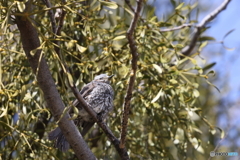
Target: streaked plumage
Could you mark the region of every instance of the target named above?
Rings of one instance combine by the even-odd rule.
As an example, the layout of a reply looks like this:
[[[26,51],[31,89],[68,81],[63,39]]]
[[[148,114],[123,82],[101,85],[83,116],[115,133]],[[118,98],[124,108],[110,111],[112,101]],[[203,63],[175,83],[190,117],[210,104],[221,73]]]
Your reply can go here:
[[[101,75],[96,76],[93,81],[84,86],[80,92],[80,93],[90,107],[100,116],[104,119],[107,117],[107,113],[113,109],[113,104],[114,92],[109,82],[109,79],[113,77],[105,74],[101,74]],[[82,108],[78,102],[78,100],[73,101],[73,105],[77,107],[79,111],[79,115],[74,121],[75,125],[76,125],[83,128],[82,129],[81,133],[83,137],[95,123],[91,116]],[[69,149],[69,144],[66,140],[59,127],[57,127],[57,128],[49,133],[49,140],[54,140],[55,142],[54,146],[62,151],[65,151]]]

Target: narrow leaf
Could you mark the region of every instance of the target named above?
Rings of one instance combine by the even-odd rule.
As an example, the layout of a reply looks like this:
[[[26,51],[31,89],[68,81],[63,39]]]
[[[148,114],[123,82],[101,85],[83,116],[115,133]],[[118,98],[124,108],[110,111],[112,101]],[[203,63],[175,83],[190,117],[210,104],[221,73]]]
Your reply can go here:
[[[176,10],[178,10],[183,7],[184,3],[185,2],[180,3],[175,9]]]
[[[160,97],[161,96],[165,95],[163,94],[165,93],[161,90],[163,89],[161,88],[157,95],[151,102],[152,103],[156,102]]]
[[[124,35],[120,35],[122,36],[118,36],[113,39],[114,40],[118,40],[125,39],[127,37]]]
[[[152,64],[155,69],[156,69],[161,75],[163,71],[161,67],[155,64]]]
[[[76,45],[78,50],[82,53],[86,51],[88,49],[85,47],[83,47],[77,44]]]
[[[113,2],[109,2],[100,0],[99,2],[103,5],[108,7],[112,9],[117,9],[118,7],[117,3]]]
[[[73,79],[70,73],[67,72],[67,75],[70,86],[73,87]]]
[[[197,98],[197,96],[198,98],[200,94],[198,90],[194,89],[193,92],[193,96]]]

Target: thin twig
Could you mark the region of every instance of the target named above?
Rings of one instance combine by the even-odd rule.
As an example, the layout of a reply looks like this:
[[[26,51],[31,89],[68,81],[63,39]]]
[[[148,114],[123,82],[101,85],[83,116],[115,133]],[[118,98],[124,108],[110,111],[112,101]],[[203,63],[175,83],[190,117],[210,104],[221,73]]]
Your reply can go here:
[[[120,148],[125,148],[125,144],[127,132],[128,116],[129,118],[130,103],[132,96],[133,89],[134,87],[134,83],[136,78],[137,64],[138,56],[136,43],[133,34],[137,24],[137,22],[140,16],[140,14],[142,7],[142,0],[138,0],[137,3],[137,5],[133,19],[127,32],[127,36],[132,56],[132,62],[131,60],[132,66],[131,73],[126,95],[124,101],[124,108],[122,120],[121,138],[120,141]],[[130,1],[126,0],[126,3],[129,4],[129,2]]]
[[[186,27],[190,27],[194,25],[192,24],[183,24],[183,25],[172,28],[168,29],[160,29],[160,32],[168,32],[178,30]]]
[[[54,17],[54,13],[52,9],[50,9],[48,12],[48,14],[50,18],[52,28],[52,32],[55,34],[56,34],[56,22]],[[48,8],[51,8],[52,7],[52,6],[49,0],[42,0]]]
[[[62,9],[62,11],[60,15],[60,17],[57,28],[56,29],[55,35],[58,36],[62,35],[61,34],[61,32],[64,22],[64,20],[66,13],[67,12]],[[54,47],[57,54],[58,55],[61,57],[60,54],[60,41],[54,41],[54,42],[57,46]]]
[[[230,2],[232,0],[225,0],[221,5],[212,12],[206,16],[205,17],[196,27],[194,31],[194,34],[189,45],[183,48],[181,52],[182,52],[182,54],[186,56],[190,55],[196,44],[199,37],[201,33],[201,31],[205,26],[206,24],[212,20],[220,13],[224,10],[225,10],[227,6]]]
[[[57,34],[59,36],[61,34],[61,30],[63,26],[64,20],[66,14],[66,10],[65,12],[62,8],[62,10],[59,22],[56,32],[56,36]]]
[[[168,29],[160,29],[160,32],[168,32],[183,29],[181,28],[190,27],[194,25],[192,24],[183,24],[183,25]],[[126,3],[131,10],[131,11],[135,13],[135,11],[131,4],[129,0],[125,0]],[[143,23],[145,23],[148,29],[152,28],[146,23],[146,19],[145,21],[141,16],[140,19]]]
[[[216,152],[217,150],[220,146],[223,141],[227,139],[225,138],[229,135],[228,134],[227,132],[224,137],[219,141],[213,151]],[[212,158],[213,157],[209,156],[208,160],[211,160]]]
[[[133,7],[132,6],[130,2],[130,0],[125,0],[126,3],[130,9],[134,12],[135,12]]]

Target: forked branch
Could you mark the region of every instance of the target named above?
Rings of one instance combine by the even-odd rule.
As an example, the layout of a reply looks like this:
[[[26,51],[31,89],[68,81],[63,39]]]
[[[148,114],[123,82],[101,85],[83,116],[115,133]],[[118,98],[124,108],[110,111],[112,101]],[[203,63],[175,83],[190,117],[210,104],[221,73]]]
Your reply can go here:
[[[232,0],[224,0],[224,2],[217,8],[212,12],[206,16],[204,18],[196,27],[194,31],[193,36],[191,40],[189,45],[183,48],[181,52],[182,52],[183,55],[188,56],[189,56],[196,45],[197,41],[201,34],[201,30],[205,27],[206,24],[212,20],[220,13],[224,10],[225,10],[227,6],[230,2]]]

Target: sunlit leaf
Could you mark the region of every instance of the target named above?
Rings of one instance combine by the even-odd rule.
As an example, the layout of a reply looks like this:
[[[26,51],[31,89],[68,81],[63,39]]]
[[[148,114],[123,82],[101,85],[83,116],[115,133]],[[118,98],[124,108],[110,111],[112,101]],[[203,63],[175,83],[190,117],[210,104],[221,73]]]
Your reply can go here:
[[[163,90],[162,92],[162,87],[158,93],[155,98],[152,98],[154,99],[150,102],[152,103],[156,102],[160,97],[161,96],[165,95],[164,94]]]
[[[162,74],[163,70],[161,67],[156,64],[152,64],[154,68],[158,71],[158,73]]]
[[[68,81],[69,81],[71,87],[73,87],[74,82],[73,81],[72,75],[71,74],[67,72]]]
[[[200,94],[198,90],[194,89],[193,92],[194,97],[196,97],[196,98],[200,96]]]
[[[148,143],[150,146],[154,146],[153,140],[151,139],[153,139],[153,135],[151,131],[148,135]]]
[[[170,79],[172,80],[168,80],[173,84],[177,84],[178,82],[178,81],[174,79]]]
[[[118,40],[125,39],[127,37],[125,35],[122,35],[118,36],[112,39],[114,40]]]
[[[175,9],[176,10],[178,10],[182,8],[184,4],[184,2],[180,3]]]
[[[79,115],[79,111],[77,107],[76,106],[72,106],[73,110],[73,113],[70,119],[71,120],[72,120],[76,119]]]
[[[108,7],[112,9],[117,9],[118,7],[117,3],[112,1],[107,2],[109,1],[105,1],[99,0],[99,2],[103,5]]]
[[[208,43],[208,41],[204,41],[199,47],[199,51],[203,50],[201,49],[204,48]]]
[[[1,108],[2,114],[1,112],[0,118],[6,115],[8,111],[8,107],[4,108]]]
[[[86,47],[81,46],[77,44],[76,44],[78,51],[81,53],[85,52],[87,49]]]
[[[25,3],[23,2],[17,1],[17,5],[20,12],[23,12],[25,9]]]

